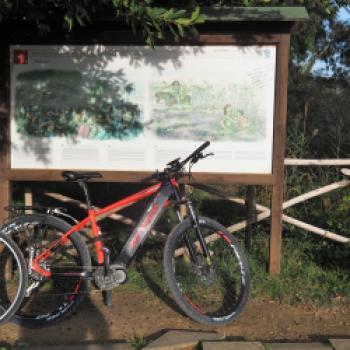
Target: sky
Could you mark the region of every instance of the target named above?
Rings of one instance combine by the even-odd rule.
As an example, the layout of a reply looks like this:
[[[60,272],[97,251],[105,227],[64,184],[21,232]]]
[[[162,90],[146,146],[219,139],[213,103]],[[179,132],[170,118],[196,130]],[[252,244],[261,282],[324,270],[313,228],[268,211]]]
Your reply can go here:
[[[338,19],[342,21],[349,21],[350,23],[350,13],[343,8],[342,8],[339,13],[338,15]],[[313,68],[313,72],[318,72],[318,74],[320,70],[324,70],[326,67],[325,63],[323,61],[317,60]],[[331,75],[331,72],[323,71],[322,75],[328,76]],[[347,8],[350,12],[350,6],[349,6]]]
[[[348,12],[343,8],[342,10],[341,8],[340,14],[339,12],[338,18],[343,21],[349,21],[350,19],[350,13]],[[350,6],[349,6],[347,8],[350,12]]]

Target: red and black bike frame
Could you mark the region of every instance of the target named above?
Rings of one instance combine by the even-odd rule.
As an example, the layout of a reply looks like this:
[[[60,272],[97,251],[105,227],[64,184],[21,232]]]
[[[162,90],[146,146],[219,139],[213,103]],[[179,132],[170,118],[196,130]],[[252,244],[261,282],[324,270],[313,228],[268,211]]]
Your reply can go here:
[[[101,231],[97,223],[97,219],[120,208],[133,204],[145,198],[155,195],[153,199],[145,211],[140,221],[133,231],[116,260],[111,265],[115,264],[122,265],[126,267],[129,265],[137,250],[141,246],[156,223],[170,203],[170,199],[173,195],[178,202],[180,199],[179,190],[179,186],[175,178],[173,178],[155,184],[145,189],[96,211],[91,205],[87,189],[86,182],[81,181],[79,184],[83,189],[85,194],[88,208],[88,216],[84,219],[72,227],[57,240],[33,259],[32,264],[32,269],[44,277],[51,277],[51,272],[43,267],[45,259],[49,258],[58,247],[68,243],[68,237],[74,232],[78,232],[90,224],[92,234],[95,240],[95,248],[98,264],[103,266],[105,259],[104,248],[101,236]]]

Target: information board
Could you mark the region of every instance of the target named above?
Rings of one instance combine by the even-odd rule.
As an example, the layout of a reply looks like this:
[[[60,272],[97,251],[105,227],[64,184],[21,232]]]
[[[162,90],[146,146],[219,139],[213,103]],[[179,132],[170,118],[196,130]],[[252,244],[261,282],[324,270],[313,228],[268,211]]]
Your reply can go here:
[[[150,171],[163,168],[166,163],[177,157],[185,156],[206,140],[211,140],[210,151],[216,155],[202,161],[192,170],[211,173],[272,174],[275,89],[276,47],[272,45],[256,45],[159,46],[154,49],[144,46],[97,46],[11,46],[11,169],[80,169],[134,171]]]

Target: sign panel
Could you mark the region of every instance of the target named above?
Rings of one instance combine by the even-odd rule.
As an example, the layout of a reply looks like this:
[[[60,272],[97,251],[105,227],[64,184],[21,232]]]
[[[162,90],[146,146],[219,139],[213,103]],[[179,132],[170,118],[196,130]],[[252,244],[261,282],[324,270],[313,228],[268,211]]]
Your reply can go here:
[[[272,174],[273,124],[275,89],[276,46],[272,45],[246,46],[216,46],[158,46],[154,50],[144,46],[11,46],[11,169],[74,169],[152,171],[163,168],[166,163],[177,157],[185,156],[206,140],[212,141],[209,151],[216,155],[197,164],[193,171],[220,173]]]

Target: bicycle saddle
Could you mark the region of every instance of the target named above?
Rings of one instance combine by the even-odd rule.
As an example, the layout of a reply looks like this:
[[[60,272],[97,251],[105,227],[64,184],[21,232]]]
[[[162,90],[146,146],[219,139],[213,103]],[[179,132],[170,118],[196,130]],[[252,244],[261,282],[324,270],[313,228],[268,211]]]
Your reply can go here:
[[[66,181],[78,181],[80,180],[87,181],[91,178],[102,178],[102,176],[100,173],[96,172],[80,172],[68,171],[64,171],[60,174],[65,178]]]

